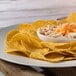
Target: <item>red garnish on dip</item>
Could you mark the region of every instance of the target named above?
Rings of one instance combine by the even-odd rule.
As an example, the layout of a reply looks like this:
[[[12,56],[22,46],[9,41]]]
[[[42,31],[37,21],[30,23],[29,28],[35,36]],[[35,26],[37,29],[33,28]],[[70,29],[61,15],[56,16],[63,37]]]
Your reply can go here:
[[[64,24],[63,24],[54,31],[56,33],[60,33],[64,36],[69,34],[70,33],[76,33],[76,24],[74,23],[66,23]]]

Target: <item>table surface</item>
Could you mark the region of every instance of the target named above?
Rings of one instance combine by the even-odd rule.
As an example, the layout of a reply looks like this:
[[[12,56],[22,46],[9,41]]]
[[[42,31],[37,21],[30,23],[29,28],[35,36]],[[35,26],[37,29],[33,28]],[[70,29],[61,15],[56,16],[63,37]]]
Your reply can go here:
[[[71,68],[73,67],[69,68],[44,68],[40,67],[40,69],[44,70],[40,72],[38,71],[39,67],[35,67],[25,66],[20,65],[11,63],[1,60],[0,61],[0,69],[5,75],[6,76],[76,76],[76,68],[75,67]],[[0,76],[2,76],[1,74]]]
[[[68,16],[70,14],[68,13],[75,12],[76,12],[76,0],[69,0],[71,1],[67,0],[68,1],[64,0],[0,0],[0,27],[5,27],[11,25],[22,23],[27,22],[32,22],[38,20],[45,20],[52,19],[56,19],[60,17]]]
[[[69,13],[74,12],[76,12],[76,0],[69,0],[71,1],[67,0],[68,1],[64,0],[63,1],[61,0],[52,0],[54,1],[50,0],[43,0],[45,1],[41,0],[35,0],[37,1],[33,0],[0,0],[0,28],[9,26],[11,25],[18,24],[26,22],[28,23],[31,22],[38,20],[45,20],[52,19],[56,19],[60,17],[65,17],[69,15]],[[0,76],[1,76],[3,75],[0,71]]]

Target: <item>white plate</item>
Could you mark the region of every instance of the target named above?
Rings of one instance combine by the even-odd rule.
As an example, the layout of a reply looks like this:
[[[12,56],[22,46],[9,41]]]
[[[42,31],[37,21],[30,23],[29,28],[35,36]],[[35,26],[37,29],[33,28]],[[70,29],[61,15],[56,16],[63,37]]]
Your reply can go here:
[[[15,26],[10,26],[6,28],[1,29],[0,32],[0,59],[2,59],[10,62],[19,64],[24,65],[34,66],[43,67],[55,67],[53,68],[58,67],[72,67],[76,66],[76,60],[68,61],[66,61],[58,63],[53,63],[45,61],[34,59],[29,58],[20,56],[11,55],[4,52],[4,46],[5,48],[4,43],[5,37],[8,31],[12,30],[17,28],[18,25],[13,25]]]

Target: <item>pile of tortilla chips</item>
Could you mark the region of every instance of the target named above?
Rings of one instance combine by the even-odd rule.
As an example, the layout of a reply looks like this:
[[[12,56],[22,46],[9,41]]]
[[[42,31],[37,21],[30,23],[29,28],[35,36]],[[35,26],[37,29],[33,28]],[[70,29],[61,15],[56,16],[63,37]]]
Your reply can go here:
[[[53,25],[58,25],[64,23],[75,23],[76,21],[76,13],[70,13],[72,14],[68,17],[64,19],[59,21],[51,20],[40,20],[35,22],[31,24],[24,23],[19,25],[18,29],[10,31],[11,32],[8,32],[5,42],[6,46],[5,51],[6,52],[10,54],[12,54],[24,56],[37,59],[43,60],[51,62],[58,62],[68,60],[76,59],[76,42],[64,43],[58,43],[46,42],[42,42],[38,37],[36,33],[37,29],[41,27],[46,27],[48,25],[52,26]]]

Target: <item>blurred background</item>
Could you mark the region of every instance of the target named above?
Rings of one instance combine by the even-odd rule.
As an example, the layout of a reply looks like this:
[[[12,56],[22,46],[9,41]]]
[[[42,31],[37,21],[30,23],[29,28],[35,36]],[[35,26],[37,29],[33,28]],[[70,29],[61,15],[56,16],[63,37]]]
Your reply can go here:
[[[76,12],[76,0],[0,0],[0,27],[3,27],[16,24],[27,22],[32,22],[38,20],[43,20],[52,19],[56,19],[62,17],[67,16],[70,14],[68,13],[75,12]]]

